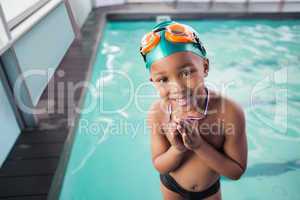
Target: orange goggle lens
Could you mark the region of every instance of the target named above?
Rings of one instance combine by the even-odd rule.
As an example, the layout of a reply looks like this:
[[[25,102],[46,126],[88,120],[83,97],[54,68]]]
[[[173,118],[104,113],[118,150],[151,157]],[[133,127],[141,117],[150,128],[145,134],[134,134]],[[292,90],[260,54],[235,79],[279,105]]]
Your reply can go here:
[[[145,54],[144,55],[149,52],[159,43],[160,39],[160,35],[158,33],[154,32],[150,32],[146,34],[143,38],[141,44],[142,45],[141,49],[141,53]]]
[[[165,36],[168,41],[176,43],[176,42],[185,43],[191,43],[195,42],[195,40],[192,32],[182,25],[177,23],[173,24],[172,24],[166,27],[167,31],[165,32]]]

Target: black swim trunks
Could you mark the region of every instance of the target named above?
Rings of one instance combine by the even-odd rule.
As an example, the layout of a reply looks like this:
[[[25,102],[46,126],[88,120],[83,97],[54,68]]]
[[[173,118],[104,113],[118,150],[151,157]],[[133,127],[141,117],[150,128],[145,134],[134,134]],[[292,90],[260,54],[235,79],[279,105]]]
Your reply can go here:
[[[172,191],[173,191],[179,194],[187,200],[198,200],[206,198],[218,192],[218,191],[220,187],[220,179],[217,180],[213,185],[206,189],[202,191],[197,192],[189,191],[181,187],[171,175],[167,174],[160,174],[160,179],[163,185]]]

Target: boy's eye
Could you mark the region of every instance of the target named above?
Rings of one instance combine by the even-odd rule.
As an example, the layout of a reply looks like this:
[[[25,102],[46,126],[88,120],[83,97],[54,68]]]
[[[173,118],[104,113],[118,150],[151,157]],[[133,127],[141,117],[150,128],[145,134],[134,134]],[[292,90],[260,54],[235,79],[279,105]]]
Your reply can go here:
[[[184,70],[186,71],[182,71],[182,75],[183,77],[187,77],[191,75],[193,72],[192,70]]]
[[[167,82],[167,78],[165,77],[161,78],[160,78],[156,81],[159,82],[160,84],[165,83]]]

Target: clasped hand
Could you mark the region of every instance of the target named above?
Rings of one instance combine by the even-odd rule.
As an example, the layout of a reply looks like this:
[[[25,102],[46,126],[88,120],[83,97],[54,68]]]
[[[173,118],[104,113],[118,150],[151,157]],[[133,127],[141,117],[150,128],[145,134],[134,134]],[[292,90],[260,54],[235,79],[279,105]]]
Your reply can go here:
[[[163,128],[165,134],[171,145],[175,147],[178,151],[183,152],[187,151],[188,150],[195,150],[199,148],[202,144],[204,140],[201,136],[199,129],[199,120],[183,119],[178,122],[176,122],[172,121],[166,124]]]

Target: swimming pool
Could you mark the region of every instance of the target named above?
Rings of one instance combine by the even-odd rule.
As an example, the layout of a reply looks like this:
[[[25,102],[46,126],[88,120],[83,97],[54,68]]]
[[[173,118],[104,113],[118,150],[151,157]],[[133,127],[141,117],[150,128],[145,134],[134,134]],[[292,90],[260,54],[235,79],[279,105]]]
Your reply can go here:
[[[253,200],[258,199],[299,199],[300,169],[300,133],[298,124],[300,115],[299,100],[300,82],[298,78],[300,62],[300,20],[271,21],[267,20],[204,20],[186,21],[178,20],[192,26],[199,31],[202,40],[206,47],[210,61],[210,70],[207,83],[210,88],[217,90],[231,97],[241,104],[245,110],[247,123],[247,131],[249,152],[248,169],[241,179],[234,182],[223,177],[221,182],[223,199]],[[139,55],[138,50],[140,39],[145,32],[153,27],[154,22],[148,21],[129,22],[123,21],[115,21],[106,23],[103,37],[100,43],[90,82],[91,86],[87,91],[82,108],[84,112],[79,118],[70,155],[59,196],[62,200],[77,199],[138,199],[153,200],[161,198],[158,173],[154,169],[151,162],[149,133],[146,124],[146,113],[151,103],[157,96],[153,87],[147,82],[148,78],[142,59]]]

